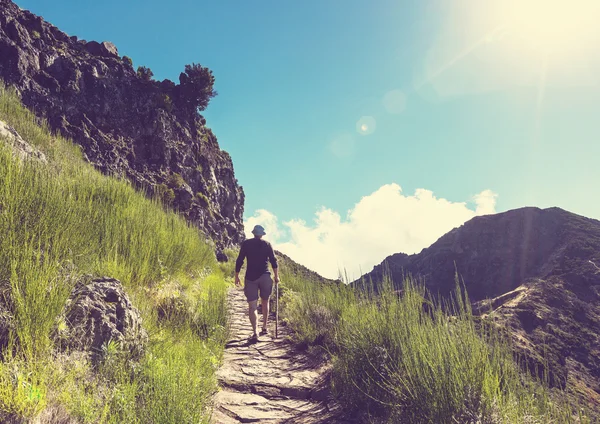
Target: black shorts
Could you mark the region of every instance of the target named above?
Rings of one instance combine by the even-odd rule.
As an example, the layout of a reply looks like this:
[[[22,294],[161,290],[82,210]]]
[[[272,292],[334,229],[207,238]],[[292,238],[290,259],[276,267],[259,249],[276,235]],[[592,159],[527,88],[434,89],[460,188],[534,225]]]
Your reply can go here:
[[[260,298],[264,300],[268,299],[272,293],[273,281],[269,273],[265,273],[255,280],[251,280],[245,279],[244,289],[244,293],[246,297],[248,302],[254,301],[258,300],[260,291]]]

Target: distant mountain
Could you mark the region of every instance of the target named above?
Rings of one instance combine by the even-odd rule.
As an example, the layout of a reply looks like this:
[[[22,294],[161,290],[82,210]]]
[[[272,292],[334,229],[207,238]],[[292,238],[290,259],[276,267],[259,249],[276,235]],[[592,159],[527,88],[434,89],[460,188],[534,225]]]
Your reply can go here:
[[[338,280],[333,280],[322,276],[316,272],[296,262],[288,256],[279,251],[275,251],[276,255],[281,266],[284,272],[289,272],[294,275],[302,278],[311,282],[321,283],[326,284],[337,284],[342,283]]]
[[[596,260],[600,263],[600,221],[583,217],[557,208],[542,209],[534,208],[522,208],[498,214],[476,217],[446,234],[428,248],[422,250],[419,254],[409,255],[399,253],[389,257],[362,278],[373,280],[376,285],[387,269],[395,282],[401,282],[403,273],[422,277],[429,288],[444,295],[454,289],[454,274],[456,269],[464,281],[472,300],[479,300],[500,295],[516,288],[526,279],[534,277],[543,278],[553,275],[571,274],[589,266],[588,260]]]
[[[149,68],[141,67],[135,70],[131,59],[120,55],[112,43],[80,40],[75,36],[69,36],[40,17],[20,8],[10,0],[0,0],[0,79],[18,91],[24,104],[40,118],[45,119],[53,130],[81,145],[85,158],[103,172],[127,177],[138,187],[153,195],[157,195],[205,232],[221,248],[239,244],[243,239],[243,222],[244,194],[235,177],[232,161],[228,153],[220,149],[216,138],[198,111],[203,109],[214,94],[212,73],[203,67],[181,73],[178,84],[169,80],[155,81]]]
[[[431,292],[446,295],[455,287],[454,276],[456,270],[466,286],[469,295],[479,313],[495,311],[500,323],[511,331],[518,352],[524,354],[529,368],[541,374],[548,364],[549,377],[552,384],[564,386],[567,382],[575,395],[592,402],[600,410],[600,221],[583,217],[558,208],[524,208],[493,215],[476,217],[446,234],[429,247],[414,255],[399,254],[391,255],[362,279],[378,287],[385,273],[391,276],[396,286],[401,284],[403,275],[409,274],[422,279]]]

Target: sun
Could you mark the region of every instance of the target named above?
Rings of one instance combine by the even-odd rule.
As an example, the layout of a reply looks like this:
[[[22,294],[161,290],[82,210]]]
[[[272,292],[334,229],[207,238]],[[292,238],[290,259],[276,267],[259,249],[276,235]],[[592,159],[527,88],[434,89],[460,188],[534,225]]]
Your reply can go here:
[[[569,50],[585,50],[596,48],[600,32],[598,25],[600,18],[600,0],[504,0],[500,2],[490,2],[497,4],[493,11],[501,24],[501,30],[518,41],[531,47],[554,53],[563,53]]]

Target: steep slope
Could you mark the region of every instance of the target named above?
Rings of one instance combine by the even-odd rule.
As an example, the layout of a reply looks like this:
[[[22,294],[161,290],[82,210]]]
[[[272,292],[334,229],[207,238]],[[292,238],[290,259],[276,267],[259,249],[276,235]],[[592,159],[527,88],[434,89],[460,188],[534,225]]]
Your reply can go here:
[[[215,369],[226,339],[226,284],[212,248],[199,232],[181,217],[134,189],[129,181],[104,175],[85,162],[78,147],[38,125],[36,117],[22,106],[14,91],[0,87],[0,423],[72,423],[91,422],[124,423],[130,422],[157,423],[207,422],[212,394],[216,389]]]
[[[0,78],[18,90],[25,105],[39,117],[46,119],[52,129],[82,146],[86,159],[105,173],[125,176],[150,194],[156,193],[207,233],[220,248],[239,243],[243,237],[242,222],[244,194],[235,177],[231,157],[219,148],[216,138],[198,113],[196,105],[190,104],[185,73],[180,78],[180,85],[168,80],[160,82],[151,79],[151,74],[144,70],[135,71],[129,58],[119,56],[116,47],[110,43],[87,42],[67,35],[38,16],[21,9],[9,0],[0,0]]]
[[[377,286],[387,271],[397,284],[405,273],[420,276],[432,292],[447,295],[454,286],[455,269],[464,281],[471,300],[478,301],[475,306],[481,314],[494,310],[499,323],[509,329],[519,353],[525,355],[525,361],[531,370],[541,374],[546,370],[551,383],[562,387],[568,382],[572,390],[583,399],[590,400],[600,409],[600,275],[600,222],[556,208],[523,208],[495,215],[476,217],[445,235],[428,248],[415,255],[396,254],[389,257],[364,278]]]

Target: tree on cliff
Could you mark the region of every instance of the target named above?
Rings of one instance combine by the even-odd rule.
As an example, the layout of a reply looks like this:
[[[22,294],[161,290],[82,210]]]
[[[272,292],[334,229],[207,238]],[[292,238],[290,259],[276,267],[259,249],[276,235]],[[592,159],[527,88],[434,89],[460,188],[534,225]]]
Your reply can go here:
[[[179,79],[180,83],[179,88],[180,100],[183,107],[191,112],[197,113],[206,109],[211,98],[215,97],[218,93],[213,89],[215,80],[211,70],[198,64],[185,65],[185,71],[180,74]]]

